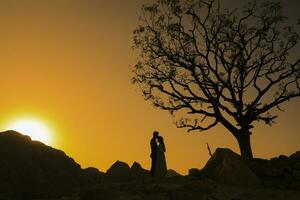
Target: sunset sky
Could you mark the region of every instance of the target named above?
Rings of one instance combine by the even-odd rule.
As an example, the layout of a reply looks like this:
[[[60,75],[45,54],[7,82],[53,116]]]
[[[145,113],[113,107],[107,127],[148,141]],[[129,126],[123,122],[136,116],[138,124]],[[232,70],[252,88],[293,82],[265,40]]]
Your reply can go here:
[[[131,67],[137,59],[132,47],[133,30],[138,24],[138,13],[143,3],[154,1],[148,0],[0,0],[0,65],[1,73],[0,90],[1,94],[0,103],[0,129],[5,130],[10,122],[20,118],[34,118],[48,126],[52,146],[64,151],[84,167],[93,166],[105,171],[117,160],[124,161],[131,165],[135,161],[139,162],[144,168],[150,168],[150,147],[149,143],[154,130],[158,130],[165,139],[167,151],[166,156],[168,167],[176,170],[181,173],[186,174],[189,168],[202,168],[209,158],[206,146],[207,141],[213,150],[217,147],[227,147],[239,152],[238,145],[234,138],[223,127],[219,126],[206,132],[196,132],[188,133],[183,129],[176,129],[172,118],[168,113],[152,107],[150,102],[146,102],[143,98],[140,90],[130,82],[131,76]],[[285,112],[280,115],[276,124],[271,127],[263,125],[257,125],[253,131],[252,144],[253,152],[255,157],[268,158],[282,154],[288,155],[300,149],[300,112],[300,98],[284,105]],[[285,0],[283,4],[291,22],[300,17],[299,11],[300,5],[300,0]],[[241,0],[221,0],[221,5],[228,7],[239,7]]]

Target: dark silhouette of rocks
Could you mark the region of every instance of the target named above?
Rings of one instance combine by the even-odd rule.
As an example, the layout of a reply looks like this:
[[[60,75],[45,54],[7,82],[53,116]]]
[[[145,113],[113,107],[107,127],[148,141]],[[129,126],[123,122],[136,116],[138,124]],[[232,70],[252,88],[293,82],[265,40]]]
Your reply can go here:
[[[196,168],[191,168],[190,170],[189,168],[189,172],[188,175],[194,177],[201,177],[202,173],[200,172],[202,171]]]
[[[146,178],[150,176],[150,171],[143,168],[142,167],[139,163],[135,162],[133,164],[130,168],[127,163],[120,161],[116,161],[107,171],[104,177],[103,181],[113,181],[111,182],[120,181],[127,181],[135,179],[142,179]]]
[[[217,148],[216,150],[205,166],[201,171],[201,176],[204,178],[209,178],[214,180],[219,184],[236,186],[251,187],[257,187],[261,186],[261,181],[257,175],[251,170],[249,166],[239,155],[228,149]]]
[[[175,171],[176,170],[168,169],[167,172],[166,177],[169,178],[178,177],[182,176],[182,175]]]
[[[205,166],[202,170],[194,168],[189,171],[189,175],[182,176],[173,170],[169,170],[166,178],[154,178],[150,176],[150,172],[142,167],[139,163],[134,162],[131,167],[125,162],[117,161],[104,173],[93,167],[83,169],[71,158],[61,151],[32,140],[28,137],[13,131],[0,132],[0,199],[5,200],[99,200],[197,200],[231,200],[235,199],[276,200],[282,199],[295,200],[300,200],[300,151],[288,156],[280,156],[269,160],[261,159],[246,160],[229,149],[217,149]]]
[[[288,157],[283,155],[269,160],[265,159],[255,159],[249,163],[251,168],[260,178],[263,182],[263,184],[267,187],[279,188],[284,189],[300,189],[300,151],[299,151]]]
[[[229,149],[222,149],[218,148],[202,170],[194,168],[189,170],[189,176],[202,179],[207,178],[211,179],[217,182],[218,184],[243,187],[247,188],[254,187],[275,188],[282,189],[293,189],[300,190],[300,151],[297,152],[288,157],[288,156],[281,155],[278,157],[269,159],[261,159],[257,158],[250,160],[244,159]]]
[[[92,189],[91,188],[87,191],[82,191],[81,195],[82,199],[97,200],[97,199],[110,200],[120,199],[145,200],[154,200],[158,199],[165,200],[193,200],[197,199],[202,200],[229,200],[236,199],[275,200],[279,199],[300,200],[300,188],[282,187],[284,188],[273,187],[273,185],[266,185],[260,175],[254,169],[254,164],[257,168],[260,166],[267,170],[266,166],[261,166],[260,162],[267,162],[277,169],[277,164],[273,163],[288,159],[289,161],[288,165],[293,167],[291,174],[296,174],[300,161],[298,152],[289,157],[279,156],[281,157],[268,160],[250,160],[241,158],[239,155],[228,149],[217,149],[205,166],[202,170],[194,168],[189,170],[189,175],[185,176],[180,176],[173,170],[168,170],[170,176],[162,179],[149,177],[143,178],[135,178],[129,175],[132,171],[141,172],[141,167],[139,163],[134,163],[131,168],[124,162],[117,161],[111,168],[115,170],[114,174],[120,174],[120,169],[128,174],[125,181],[103,182]],[[296,183],[296,177],[293,182]]]
[[[149,177],[150,171],[143,168],[142,167],[138,162],[134,162],[131,167],[130,169],[131,177],[131,178],[136,179],[143,179]]]
[[[104,177],[104,180],[107,181],[126,181],[130,179],[131,178],[130,173],[130,168],[128,164],[124,162],[120,161],[116,161],[107,171]]]
[[[97,169],[98,168],[93,167],[89,167],[84,169],[83,169],[82,173],[86,176],[84,177],[88,177],[92,183],[97,183],[101,182],[101,179],[102,181],[104,175],[106,174],[102,172]]]
[[[14,131],[6,131],[0,133],[0,198],[17,199],[28,199],[67,196],[78,192],[83,184],[87,183],[91,184],[92,182],[89,175],[84,175],[80,166],[73,159],[69,157],[62,151],[47,146],[40,142],[33,141],[28,137]]]

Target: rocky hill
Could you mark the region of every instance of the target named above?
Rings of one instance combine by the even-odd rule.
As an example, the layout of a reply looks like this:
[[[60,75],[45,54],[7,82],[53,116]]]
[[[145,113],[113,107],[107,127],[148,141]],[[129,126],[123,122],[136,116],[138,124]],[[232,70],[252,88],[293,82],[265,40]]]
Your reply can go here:
[[[192,200],[300,200],[300,181],[299,177],[300,155],[299,151],[289,157],[282,156],[268,160],[259,159],[249,160],[243,158],[229,149],[223,149],[219,148],[214,153],[203,169],[191,169],[188,176],[182,176],[169,169],[169,177],[161,179],[157,178],[140,178],[138,179],[131,177],[131,169],[126,163],[118,161],[108,170],[106,176],[114,177],[108,181],[104,178],[101,182],[94,187],[80,192],[80,199],[95,200],[99,199],[110,200]]]
[[[283,189],[300,190],[300,151],[297,152],[288,157],[283,155],[269,160],[255,158],[252,160],[245,159],[239,156],[239,155],[228,149],[222,149],[218,148],[202,170],[194,169],[190,170],[190,175],[201,179],[208,178],[213,180],[221,185],[227,185],[251,188],[272,188]]]
[[[58,197],[71,195],[79,191],[79,189],[84,187],[85,184],[90,184],[94,181],[89,177],[93,177],[87,172],[90,170],[82,170],[79,164],[69,157],[62,151],[50,147],[36,141],[32,141],[29,137],[14,131],[6,131],[0,133],[0,198],[17,199],[31,199],[45,197]]]
[[[28,137],[14,131],[0,132],[0,200],[98,200],[223,200],[300,200],[300,151],[290,156],[281,156],[269,160],[261,159],[246,160],[229,149],[217,149],[203,169],[191,169],[188,176],[182,176],[175,171],[169,169],[166,178],[153,178],[149,176],[149,171],[143,168],[139,163],[135,162],[130,166],[125,162],[117,161],[104,173],[93,167],[82,169],[78,163],[61,151],[32,140]]]

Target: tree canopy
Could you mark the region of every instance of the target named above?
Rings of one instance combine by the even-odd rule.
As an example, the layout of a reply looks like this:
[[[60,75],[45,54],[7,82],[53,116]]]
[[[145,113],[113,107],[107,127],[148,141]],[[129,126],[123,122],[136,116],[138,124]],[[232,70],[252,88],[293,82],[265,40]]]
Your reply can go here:
[[[299,34],[288,24],[287,17],[283,15],[281,3],[273,1],[251,1],[242,9],[227,10],[223,9],[216,0],[193,0],[189,1],[175,0],[158,0],[155,4],[143,6],[140,18],[140,24],[134,31],[134,47],[140,52],[139,61],[134,65],[132,82],[140,87],[146,100],[151,101],[155,107],[168,111],[175,117],[181,117],[176,121],[177,128],[186,128],[190,131],[205,131],[219,124],[223,125],[238,141],[243,156],[253,157],[249,138],[252,133],[253,123],[257,121],[271,125],[277,116],[273,111],[276,109],[280,110],[283,103],[300,96],[300,59],[299,54],[291,54],[299,41]]]

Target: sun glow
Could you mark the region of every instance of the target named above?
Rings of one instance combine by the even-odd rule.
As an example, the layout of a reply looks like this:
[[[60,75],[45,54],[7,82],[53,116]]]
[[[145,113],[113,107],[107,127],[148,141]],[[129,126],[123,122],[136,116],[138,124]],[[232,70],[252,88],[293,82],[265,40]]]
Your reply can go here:
[[[21,133],[22,134],[30,136],[32,140],[36,140],[45,143],[43,144],[51,145],[51,140],[49,128],[43,123],[39,120],[33,119],[17,119],[19,120],[15,120],[9,123],[6,128],[8,130],[14,130]]]

